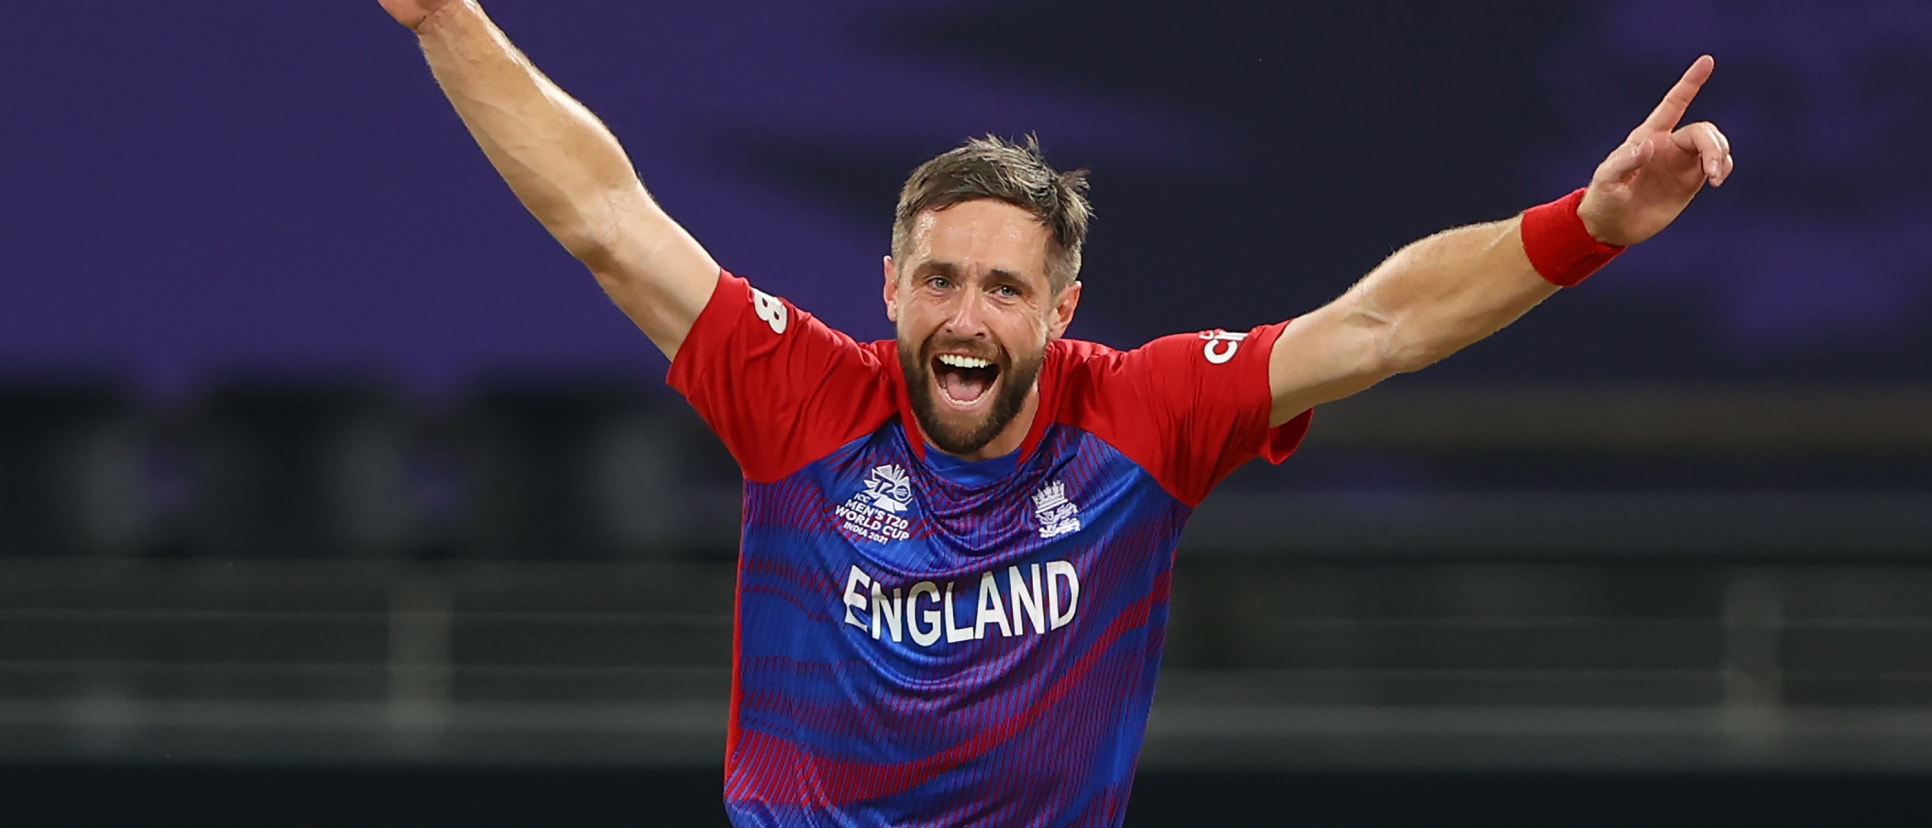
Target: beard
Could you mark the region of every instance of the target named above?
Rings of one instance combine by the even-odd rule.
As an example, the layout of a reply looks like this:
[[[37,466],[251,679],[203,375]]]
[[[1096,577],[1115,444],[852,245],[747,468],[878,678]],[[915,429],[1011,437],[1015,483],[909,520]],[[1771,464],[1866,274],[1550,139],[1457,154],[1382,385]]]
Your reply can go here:
[[[1044,348],[1029,358],[1017,361],[1002,348],[990,352],[970,341],[938,341],[930,338],[917,348],[903,339],[899,340],[897,350],[914,415],[929,441],[946,454],[961,456],[977,453],[1005,430],[1018,415],[1037,379],[1044,360]],[[942,347],[953,353],[965,351],[994,363],[998,370],[994,379],[995,387],[985,392],[996,394],[985,414],[970,418],[962,418],[954,412],[941,412],[941,402],[935,398],[935,356]]]

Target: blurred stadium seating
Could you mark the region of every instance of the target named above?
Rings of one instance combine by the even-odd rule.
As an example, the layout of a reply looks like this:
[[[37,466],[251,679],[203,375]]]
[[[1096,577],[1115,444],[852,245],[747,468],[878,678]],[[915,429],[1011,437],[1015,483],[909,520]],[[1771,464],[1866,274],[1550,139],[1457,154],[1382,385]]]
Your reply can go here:
[[[1441,389],[1397,387],[1323,410],[1306,448],[1285,469],[1246,468],[1202,508],[1181,551],[1165,669],[1144,762],[1152,768],[1755,768],[1924,770],[1932,761],[1932,395],[1908,387],[1823,395],[1789,389]],[[717,760],[728,692],[737,485],[729,459],[679,400],[607,387],[500,385],[433,412],[367,388],[228,386],[179,411],[147,410],[110,390],[69,385],[0,394],[6,554],[0,565],[0,759],[212,757],[703,765]]]

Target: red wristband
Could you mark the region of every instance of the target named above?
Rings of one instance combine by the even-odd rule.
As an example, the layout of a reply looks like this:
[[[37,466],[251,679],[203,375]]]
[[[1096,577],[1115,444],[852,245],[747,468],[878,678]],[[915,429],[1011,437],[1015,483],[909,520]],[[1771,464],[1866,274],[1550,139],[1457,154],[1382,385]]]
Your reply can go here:
[[[1520,225],[1525,252],[1536,271],[1549,282],[1564,287],[1573,287],[1624,251],[1626,247],[1604,244],[1590,235],[1577,211],[1586,190],[1578,189],[1564,198],[1531,208],[1523,213]]]

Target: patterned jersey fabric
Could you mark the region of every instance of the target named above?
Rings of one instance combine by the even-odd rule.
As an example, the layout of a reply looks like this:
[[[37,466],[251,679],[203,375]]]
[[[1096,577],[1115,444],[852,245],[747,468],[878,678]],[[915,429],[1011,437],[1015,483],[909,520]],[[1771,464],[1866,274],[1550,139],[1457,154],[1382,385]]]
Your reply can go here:
[[[1269,429],[1268,355],[1282,326],[1168,336],[1128,352],[1070,339],[1052,342],[1040,375],[1041,406],[1021,449],[1006,458],[968,463],[928,449],[914,425],[893,342],[858,343],[727,272],[673,362],[670,379],[725,442],[746,476],[725,793],[728,815],[737,826],[1116,826],[1121,824],[1161,660],[1174,549],[1193,507],[1231,470],[1254,457],[1283,461],[1307,431],[1309,414]]]

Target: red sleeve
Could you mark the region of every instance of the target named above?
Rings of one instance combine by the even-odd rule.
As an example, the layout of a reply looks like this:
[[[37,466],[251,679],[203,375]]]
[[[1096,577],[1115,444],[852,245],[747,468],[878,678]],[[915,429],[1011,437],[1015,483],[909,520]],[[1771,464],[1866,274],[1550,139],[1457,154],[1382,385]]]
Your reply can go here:
[[[749,480],[774,482],[877,427],[895,412],[893,397],[876,354],[785,301],[752,288],[745,280],[725,271],[709,301],[673,357],[667,382],[684,396],[723,441]]]
[[[1239,466],[1257,457],[1279,464],[1297,448],[1309,428],[1312,412],[1303,412],[1278,428],[1268,427],[1273,402],[1268,369],[1274,343],[1286,322],[1235,333],[1218,330],[1166,336],[1131,351],[1116,353],[1095,379],[1090,394],[1092,431],[1152,473],[1165,489],[1190,506],[1198,505],[1211,489]]]

